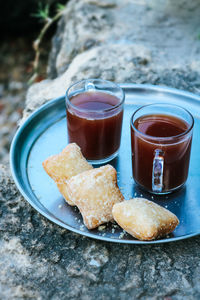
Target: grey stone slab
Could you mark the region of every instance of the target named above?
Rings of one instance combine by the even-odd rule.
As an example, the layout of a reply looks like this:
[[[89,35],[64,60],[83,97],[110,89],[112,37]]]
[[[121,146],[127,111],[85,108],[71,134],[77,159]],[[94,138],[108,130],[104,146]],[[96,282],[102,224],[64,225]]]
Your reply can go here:
[[[139,43],[151,49],[153,57],[157,64],[161,64],[166,66],[177,63],[182,64],[190,64],[191,60],[195,59],[199,60],[200,46],[199,38],[200,18],[199,20],[200,9],[199,0],[194,0],[190,1],[182,0],[175,1],[171,0],[151,0],[147,1],[141,0],[136,1],[130,0],[101,1],[85,0],[72,1],[68,3],[65,15],[60,22],[57,32],[53,40],[52,50],[49,62],[48,72],[50,77],[54,78],[63,73],[68,67],[76,55],[94,47],[94,46],[115,44],[124,45]]]
[[[193,238],[175,243],[156,245],[131,245],[113,244],[94,240],[72,233],[53,224],[35,211],[22,197],[17,190],[7,167],[0,165],[0,299],[105,299],[200,299],[200,250],[200,237]]]
[[[165,85],[198,93],[200,93],[200,86],[199,75],[200,69],[197,61],[189,66],[175,64],[173,67],[169,66],[163,66],[154,62],[150,50],[144,46],[139,44],[135,44],[133,45],[111,45],[95,47],[80,54],[75,57],[67,70],[55,79],[49,79],[35,84],[30,87],[27,94],[25,110],[24,111],[22,122],[28,117],[28,115],[41,105],[54,98],[65,95],[67,87],[68,87],[74,82],[87,78],[100,78],[118,82],[145,83]]]

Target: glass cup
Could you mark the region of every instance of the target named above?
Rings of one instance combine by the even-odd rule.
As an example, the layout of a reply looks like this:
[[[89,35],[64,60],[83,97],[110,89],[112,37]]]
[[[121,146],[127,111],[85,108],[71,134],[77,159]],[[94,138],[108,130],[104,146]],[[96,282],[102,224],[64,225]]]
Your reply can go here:
[[[124,91],[115,83],[99,79],[88,79],[76,83],[69,87],[66,93],[66,111],[67,119],[68,137],[70,143],[74,142],[79,145],[84,156],[90,163],[99,164],[107,162],[117,156],[120,145],[123,114],[123,108],[125,96]]]
[[[151,104],[140,108],[131,116],[131,136],[132,158],[132,165],[133,177],[136,183],[149,192],[156,194],[167,194],[183,186],[187,179],[189,166],[194,120],[192,115],[188,111],[181,107],[169,104]]]

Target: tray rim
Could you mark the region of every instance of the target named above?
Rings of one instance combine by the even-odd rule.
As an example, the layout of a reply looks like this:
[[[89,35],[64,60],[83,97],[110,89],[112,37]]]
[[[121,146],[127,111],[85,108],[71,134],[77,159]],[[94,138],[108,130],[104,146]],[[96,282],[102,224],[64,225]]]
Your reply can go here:
[[[87,237],[102,241],[107,242],[122,244],[137,244],[141,245],[158,244],[174,242],[190,238],[196,236],[200,235],[200,232],[196,232],[185,235],[178,237],[167,238],[149,241],[143,241],[134,239],[132,240],[125,240],[117,238],[111,238],[99,236],[89,232],[85,232],[78,229],[72,227],[66,224],[51,214],[45,206],[41,202],[40,204],[44,209],[44,210],[37,206],[20,184],[21,182],[18,177],[15,168],[15,158],[16,144],[24,130],[34,119],[38,115],[48,108],[48,109],[53,106],[58,102],[63,101],[66,95],[63,95],[48,101],[42,105],[28,116],[28,117],[24,122],[17,130],[11,144],[10,149],[10,166],[11,174],[16,185],[18,189],[27,202],[37,211],[51,222],[77,234],[80,234]],[[124,89],[145,89],[162,92],[167,92],[172,94],[191,98],[196,101],[200,102],[200,96],[199,96],[187,91],[165,86],[146,84],[122,83],[118,84]],[[35,199],[38,200],[34,193],[33,194]],[[31,150],[32,144],[29,150]]]

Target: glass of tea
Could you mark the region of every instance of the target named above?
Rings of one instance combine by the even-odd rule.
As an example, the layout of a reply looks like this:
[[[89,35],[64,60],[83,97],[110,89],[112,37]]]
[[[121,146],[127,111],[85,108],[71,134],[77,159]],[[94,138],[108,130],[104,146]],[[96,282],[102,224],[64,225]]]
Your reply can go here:
[[[167,194],[183,186],[186,181],[188,174],[190,156],[194,121],[193,117],[188,111],[181,107],[169,104],[150,104],[140,108],[131,116],[131,136],[132,158],[132,165],[133,177],[136,183],[149,192],[156,194]]]
[[[115,83],[99,79],[88,79],[76,83],[69,87],[66,93],[66,112],[67,118],[68,138],[70,143],[74,142],[79,145],[83,154],[88,161],[94,164],[99,164],[107,162],[117,156],[120,145],[123,114],[123,108],[125,96],[123,89],[116,84]]]

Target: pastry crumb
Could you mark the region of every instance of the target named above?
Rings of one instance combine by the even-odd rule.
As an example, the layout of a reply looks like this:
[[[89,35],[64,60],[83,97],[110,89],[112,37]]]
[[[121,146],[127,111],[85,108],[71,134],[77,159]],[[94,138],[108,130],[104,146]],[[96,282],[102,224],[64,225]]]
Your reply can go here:
[[[102,225],[97,228],[99,229],[97,230],[102,231],[107,227],[105,225]]]
[[[81,225],[79,229],[82,231],[84,231],[84,225]]]
[[[122,239],[124,237],[125,233],[124,231],[120,233],[119,238],[120,239]]]

